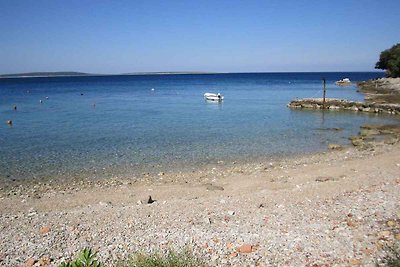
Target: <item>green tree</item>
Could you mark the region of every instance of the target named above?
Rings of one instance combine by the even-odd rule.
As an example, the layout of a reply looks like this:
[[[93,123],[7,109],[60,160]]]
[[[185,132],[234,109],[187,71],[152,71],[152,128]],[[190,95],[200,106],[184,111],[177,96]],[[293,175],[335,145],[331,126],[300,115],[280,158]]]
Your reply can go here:
[[[400,43],[398,43],[390,48],[385,50],[381,52],[379,61],[376,63],[375,68],[377,69],[381,69],[386,70],[386,75],[389,77],[400,77]]]

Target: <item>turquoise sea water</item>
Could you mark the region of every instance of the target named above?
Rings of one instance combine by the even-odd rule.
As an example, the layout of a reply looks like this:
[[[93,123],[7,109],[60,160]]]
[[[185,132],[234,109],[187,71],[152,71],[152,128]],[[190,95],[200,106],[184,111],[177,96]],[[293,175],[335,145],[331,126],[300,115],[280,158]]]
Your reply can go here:
[[[358,133],[360,124],[392,122],[396,119],[389,116],[332,111],[308,111],[292,110],[286,107],[290,99],[322,96],[322,77],[327,78],[327,97],[332,97],[362,100],[364,96],[356,92],[356,87],[336,87],[334,81],[348,76],[353,81],[382,77],[381,73],[249,73],[243,74],[156,75],[72,77],[7,79],[0,79],[0,170],[0,181],[54,177],[62,179],[79,176],[91,178],[104,178],[122,174],[133,175],[145,172],[154,172],[185,168],[194,168],[219,161],[247,161],[258,158],[305,153],[326,150],[328,143],[349,143],[348,136]],[[204,92],[221,92],[225,97],[223,104],[209,103],[203,99]],[[319,130],[332,127],[345,128],[340,132]],[[5,120],[13,120],[13,126],[7,126]],[[17,105],[17,111],[12,110],[13,105]]]

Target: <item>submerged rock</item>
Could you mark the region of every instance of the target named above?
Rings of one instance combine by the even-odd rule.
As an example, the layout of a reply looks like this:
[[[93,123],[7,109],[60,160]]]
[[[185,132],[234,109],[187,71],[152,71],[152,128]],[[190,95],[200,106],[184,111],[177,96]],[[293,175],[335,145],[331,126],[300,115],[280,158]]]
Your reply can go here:
[[[214,185],[210,183],[211,184],[206,184],[206,189],[210,191],[222,191],[225,189],[221,186]]]
[[[329,144],[328,147],[329,149],[334,150],[341,150],[343,147],[341,145],[337,144]]]

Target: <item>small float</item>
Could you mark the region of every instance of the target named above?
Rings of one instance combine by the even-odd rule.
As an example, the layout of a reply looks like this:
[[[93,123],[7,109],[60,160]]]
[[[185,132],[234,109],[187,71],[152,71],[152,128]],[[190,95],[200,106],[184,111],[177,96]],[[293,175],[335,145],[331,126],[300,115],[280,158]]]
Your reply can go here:
[[[209,101],[212,101],[219,102],[223,101],[224,97],[224,96],[219,93],[215,94],[217,93],[205,93],[204,96],[205,99]]]
[[[350,85],[352,84],[349,78],[343,78],[343,79],[336,81],[335,84],[339,86],[345,86]]]

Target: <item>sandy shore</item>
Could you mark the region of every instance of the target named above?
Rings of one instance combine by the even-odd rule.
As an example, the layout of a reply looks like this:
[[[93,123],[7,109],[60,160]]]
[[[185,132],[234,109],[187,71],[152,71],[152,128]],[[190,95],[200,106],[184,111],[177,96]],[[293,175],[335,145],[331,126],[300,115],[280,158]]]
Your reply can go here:
[[[383,254],[384,245],[400,241],[400,148],[398,127],[369,126],[362,130],[359,136],[352,138],[354,146],[342,147],[331,145],[332,150],[323,153],[280,159],[266,159],[247,164],[227,164],[221,161],[212,168],[183,173],[162,173],[141,179],[111,179],[107,181],[78,181],[60,185],[52,183],[25,184],[18,186],[2,187],[0,191],[0,266],[21,266],[44,263],[54,266],[65,260],[72,259],[83,247],[90,247],[98,251],[100,259],[111,265],[135,252],[164,251],[168,249],[190,248],[210,266],[373,266]],[[150,195],[156,201],[150,204],[146,203]]]
[[[75,256],[81,248],[89,246],[99,251],[100,258],[109,263],[138,251],[144,252],[189,246],[211,266],[241,265],[260,266],[279,265],[283,266],[328,265],[373,265],[379,256],[383,245],[400,237],[400,144],[386,145],[382,143],[361,151],[351,147],[341,150],[272,162],[257,163],[234,168],[229,172],[225,169],[221,172],[217,169],[194,182],[165,183],[159,178],[160,182],[152,184],[123,182],[119,184],[41,191],[39,198],[21,194],[3,194],[0,200],[0,264],[7,266],[23,266],[30,257],[36,260],[49,256],[53,265]],[[251,252],[238,252],[238,248],[246,244],[251,245]],[[157,201],[151,204],[146,203],[149,194]]]

